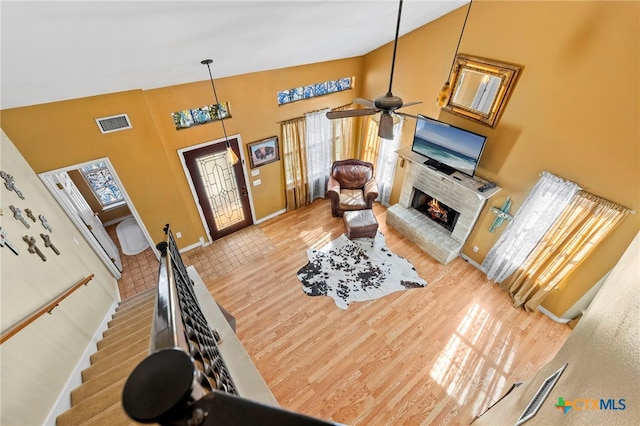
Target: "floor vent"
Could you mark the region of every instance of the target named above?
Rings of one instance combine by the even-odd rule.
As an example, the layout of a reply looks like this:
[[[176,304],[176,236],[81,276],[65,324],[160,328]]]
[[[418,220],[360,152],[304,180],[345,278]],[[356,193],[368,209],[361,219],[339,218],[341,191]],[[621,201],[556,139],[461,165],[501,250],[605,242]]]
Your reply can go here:
[[[542,404],[545,400],[563,372],[567,366],[566,362],[562,367],[546,379],[514,425],[518,426],[535,416]]]
[[[104,134],[127,129],[132,128],[132,126],[127,115],[128,114],[120,114],[118,115],[100,118],[95,119],[100,131]]]

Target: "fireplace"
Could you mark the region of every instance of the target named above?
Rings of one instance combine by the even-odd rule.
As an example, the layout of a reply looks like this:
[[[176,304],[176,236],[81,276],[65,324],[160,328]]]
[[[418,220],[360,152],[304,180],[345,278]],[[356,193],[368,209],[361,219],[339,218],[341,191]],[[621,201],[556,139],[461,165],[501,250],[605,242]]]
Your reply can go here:
[[[446,265],[458,256],[487,201],[499,188],[492,192],[481,192],[477,190],[482,183],[480,180],[469,178],[457,172],[450,176],[431,169],[423,164],[424,160],[419,154],[413,153],[409,147],[401,149],[398,153],[406,162],[406,172],[398,202],[387,209],[386,223],[395,229],[439,262]],[[452,218],[447,210],[447,219],[444,225],[435,221],[431,217],[414,207],[414,203],[424,204],[429,202],[428,196],[437,199],[440,208],[446,208],[454,210],[458,213],[457,218]],[[424,199],[415,192],[424,194]]]
[[[439,225],[452,232],[455,226],[459,216],[459,212],[431,196],[414,187],[414,193],[411,206]]]

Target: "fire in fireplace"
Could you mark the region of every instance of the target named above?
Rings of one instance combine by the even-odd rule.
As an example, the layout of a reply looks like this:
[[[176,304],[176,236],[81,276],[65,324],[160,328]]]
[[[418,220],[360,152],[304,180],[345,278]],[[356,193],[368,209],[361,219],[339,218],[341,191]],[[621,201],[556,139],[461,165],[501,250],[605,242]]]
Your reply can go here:
[[[460,213],[445,204],[414,187],[414,194],[412,202],[412,207],[422,213],[429,218],[452,233]]]

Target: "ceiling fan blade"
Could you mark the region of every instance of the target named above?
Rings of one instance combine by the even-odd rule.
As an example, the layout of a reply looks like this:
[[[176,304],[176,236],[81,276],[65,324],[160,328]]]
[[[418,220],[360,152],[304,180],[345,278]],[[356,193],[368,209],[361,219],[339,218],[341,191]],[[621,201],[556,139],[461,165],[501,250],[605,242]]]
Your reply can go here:
[[[416,119],[418,118],[418,116],[402,112],[396,111],[394,111],[394,114],[406,117],[410,117]]]
[[[386,112],[382,112],[380,116],[378,136],[384,139],[394,139],[393,130],[393,118],[390,114]]]
[[[421,101],[416,101],[412,102],[404,103],[403,104],[400,108],[402,108],[414,105],[424,103]]]
[[[371,115],[378,113],[378,109],[374,108],[369,108],[367,109],[357,109],[338,111],[330,111],[325,114],[328,119],[335,119],[353,117]]]
[[[367,99],[359,98],[355,98],[353,101],[353,102],[369,108],[375,108],[375,105],[373,101]]]

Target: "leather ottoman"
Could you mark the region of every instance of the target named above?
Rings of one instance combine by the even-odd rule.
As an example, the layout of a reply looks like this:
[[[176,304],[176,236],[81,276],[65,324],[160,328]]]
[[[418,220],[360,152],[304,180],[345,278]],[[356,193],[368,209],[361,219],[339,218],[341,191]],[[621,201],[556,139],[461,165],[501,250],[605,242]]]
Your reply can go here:
[[[346,230],[346,234],[349,239],[360,238],[370,238],[375,237],[378,227],[378,223],[371,209],[363,209],[365,210],[347,211],[343,213],[343,220]]]

